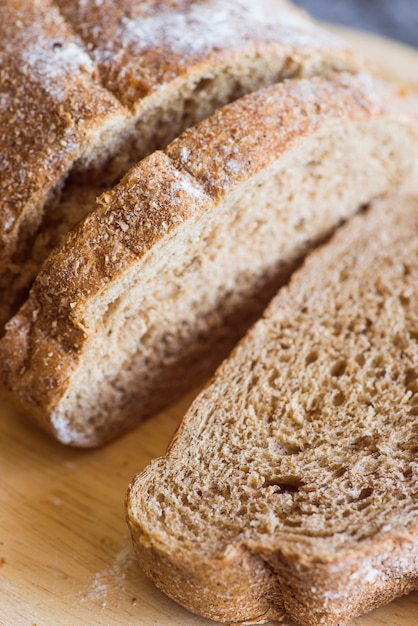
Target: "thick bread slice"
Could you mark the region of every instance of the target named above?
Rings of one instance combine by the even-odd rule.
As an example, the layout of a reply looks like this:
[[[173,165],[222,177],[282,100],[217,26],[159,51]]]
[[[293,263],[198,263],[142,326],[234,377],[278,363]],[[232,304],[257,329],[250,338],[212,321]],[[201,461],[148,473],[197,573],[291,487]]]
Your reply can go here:
[[[165,146],[185,128],[210,114],[216,108],[244,94],[292,75],[312,75],[335,69],[357,70],[361,62],[346,44],[319,28],[303,13],[282,0],[259,0],[256,10],[249,0],[162,1],[146,2],[140,0],[67,2],[4,0],[0,7],[0,56],[3,91],[0,102],[0,147],[3,169],[0,186],[0,330],[22,302],[43,261],[73,226],[95,208],[95,197],[112,185],[135,163],[154,150]]]
[[[132,169],[117,187],[101,196],[97,210],[70,234],[65,244],[50,256],[36,280],[27,302],[9,324],[0,345],[0,384],[28,414],[65,443],[84,446],[100,444],[137,423],[141,417],[172,401],[181,391],[210,371],[264,306],[306,251],[366,202],[397,187],[408,170],[413,143],[411,122],[403,116],[390,88],[366,75],[335,75],[326,79],[294,79],[245,97],[229,105]]]
[[[418,587],[418,330],[418,198],[398,197],[353,218],[330,242],[314,253],[271,303],[261,320],[251,329],[190,408],[166,456],[155,461],[132,481],[127,497],[127,517],[140,565],[162,590],[189,609],[218,621],[259,623],[273,619],[293,620],[305,626],[335,626]]]

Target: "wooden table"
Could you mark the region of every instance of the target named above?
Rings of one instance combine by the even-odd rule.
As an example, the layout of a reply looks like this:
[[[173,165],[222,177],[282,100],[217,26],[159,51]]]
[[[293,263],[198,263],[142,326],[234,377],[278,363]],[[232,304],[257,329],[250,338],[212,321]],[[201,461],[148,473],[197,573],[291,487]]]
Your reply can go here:
[[[175,406],[139,427],[135,431],[101,450],[83,451],[64,448],[7,407],[0,405],[0,486],[1,500],[0,529],[0,626],[66,626],[82,624],[95,626],[166,625],[201,626],[214,623],[192,615],[159,593],[136,566],[124,517],[123,501],[127,485],[135,473],[143,468],[153,457],[163,454],[172,434],[195,394],[191,393]],[[418,92],[418,52],[391,42],[338,28],[373,60],[384,64],[387,71],[404,80],[415,80]],[[414,593],[351,623],[360,626],[415,626],[418,622],[418,593]]]

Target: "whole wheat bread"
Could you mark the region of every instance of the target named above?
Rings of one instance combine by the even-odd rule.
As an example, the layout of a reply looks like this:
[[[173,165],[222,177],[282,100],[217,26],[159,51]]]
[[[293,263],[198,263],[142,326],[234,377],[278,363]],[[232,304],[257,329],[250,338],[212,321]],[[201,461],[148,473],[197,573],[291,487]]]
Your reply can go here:
[[[184,389],[207,375],[241,336],[306,252],[360,206],[398,186],[409,168],[413,141],[411,124],[389,87],[367,74],[354,76],[342,74],[323,79],[293,79],[247,96],[228,105],[169,145],[165,152],[156,152],[130,171],[116,188],[102,195],[95,210],[48,259],[35,282],[27,302],[9,324],[0,344],[0,384],[5,394],[58,439],[71,445],[88,446],[104,443],[178,396]]]
[[[165,457],[154,461],[132,481],[127,498],[127,517],[138,559],[145,572],[164,592],[191,610],[218,621],[254,623],[291,619],[305,626],[335,626],[418,587],[418,341],[418,198],[397,197],[352,219],[295,274],[288,287],[284,287],[190,408]]]
[[[248,0],[162,1],[146,2],[142,0],[69,2],[4,0],[0,4],[0,70],[1,86],[0,109],[0,330],[22,302],[42,262],[72,227],[95,207],[95,198],[145,155],[164,146],[189,125],[207,116],[217,107],[243,94],[291,75],[309,75],[334,70],[358,68],[360,62],[346,44],[319,28],[303,13],[282,0],[259,0],[256,5]]]

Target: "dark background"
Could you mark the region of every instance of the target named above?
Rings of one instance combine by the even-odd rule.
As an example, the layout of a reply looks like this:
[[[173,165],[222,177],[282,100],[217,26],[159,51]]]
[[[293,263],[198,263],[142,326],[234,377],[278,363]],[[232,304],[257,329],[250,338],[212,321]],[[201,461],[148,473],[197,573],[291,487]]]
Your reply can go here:
[[[309,11],[314,17],[326,21],[333,22],[393,38],[418,48],[418,0],[294,0],[294,2]]]

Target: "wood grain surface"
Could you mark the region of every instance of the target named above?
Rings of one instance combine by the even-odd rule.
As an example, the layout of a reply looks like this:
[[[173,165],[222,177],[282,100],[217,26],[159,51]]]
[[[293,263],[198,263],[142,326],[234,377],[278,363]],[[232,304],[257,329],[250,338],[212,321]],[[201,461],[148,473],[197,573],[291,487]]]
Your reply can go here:
[[[137,567],[124,517],[123,503],[127,485],[135,473],[143,468],[153,457],[163,454],[174,431],[195,394],[191,393],[177,405],[143,424],[133,432],[102,449],[86,451],[64,448],[6,406],[0,404],[0,626],[68,626],[81,624],[96,626],[164,625],[202,626],[214,623],[190,614],[158,592]],[[378,38],[338,28],[373,61],[383,66],[387,73],[418,86],[418,51]],[[352,626],[415,626],[418,622],[418,593],[413,593],[352,622]]]

